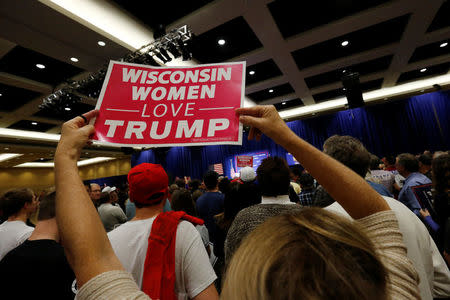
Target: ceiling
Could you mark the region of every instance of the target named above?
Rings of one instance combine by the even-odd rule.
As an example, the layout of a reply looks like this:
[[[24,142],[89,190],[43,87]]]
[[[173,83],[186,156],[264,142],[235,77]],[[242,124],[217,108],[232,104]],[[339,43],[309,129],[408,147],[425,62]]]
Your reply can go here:
[[[139,27],[143,36],[149,36],[147,43],[152,41],[151,34],[164,26],[169,30],[188,24],[195,35],[192,45],[193,63],[210,63],[228,61],[247,61],[246,96],[256,104],[274,104],[278,110],[289,112],[301,107],[313,107],[344,96],[341,78],[345,72],[359,72],[362,92],[384,89],[419,80],[449,74],[450,66],[450,45],[444,46],[450,39],[450,0],[377,0],[355,1],[350,0],[294,1],[243,0],[151,1],[89,0],[100,9],[115,11],[116,19],[104,20],[92,10],[93,22],[63,7],[62,2],[82,6],[81,2],[65,0],[0,1],[0,128],[5,128],[59,134],[61,123],[70,118],[93,108],[97,100],[93,97],[87,97],[61,114],[39,109],[42,99],[64,85],[69,79],[78,80],[101,68],[111,59],[117,59],[139,47],[130,45],[126,38],[108,31],[108,27],[126,21],[133,25],[125,35],[131,35],[131,30]],[[0,134],[0,145],[10,149],[1,152],[13,152],[11,145],[16,145],[15,151],[27,151],[26,146],[54,148],[56,141],[45,142],[28,139],[5,137]],[[92,146],[101,155],[119,156],[129,154],[116,147]],[[21,157],[16,163],[51,157]],[[12,162],[0,162],[0,167],[10,167]],[[106,46],[100,46],[97,41],[103,41]],[[225,45],[217,44],[223,38]],[[37,64],[46,66],[42,70]]]

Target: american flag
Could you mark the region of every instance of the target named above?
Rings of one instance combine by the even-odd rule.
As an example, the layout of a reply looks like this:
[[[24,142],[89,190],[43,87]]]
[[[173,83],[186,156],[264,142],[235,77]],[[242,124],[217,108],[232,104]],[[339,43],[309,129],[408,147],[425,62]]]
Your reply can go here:
[[[219,175],[223,175],[224,174],[223,170],[223,166],[222,163],[217,163],[213,165],[213,170],[219,174]]]

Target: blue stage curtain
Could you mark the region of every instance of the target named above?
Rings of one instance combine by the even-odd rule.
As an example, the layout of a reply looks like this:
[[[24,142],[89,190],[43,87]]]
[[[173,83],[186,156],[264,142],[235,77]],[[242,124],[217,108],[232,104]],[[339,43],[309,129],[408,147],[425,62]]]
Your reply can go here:
[[[418,153],[427,150],[435,151],[440,150],[448,150],[450,146],[450,91],[444,91],[415,96],[407,99],[370,106],[346,110],[331,114],[298,121],[289,122],[288,126],[298,135],[321,150],[325,140],[335,134],[353,136],[361,140],[368,150],[380,157],[390,154],[394,155],[405,152]],[[211,164],[218,163],[223,163],[225,173],[227,174],[231,164],[230,159],[239,154],[258,151],[268,151],[271,156],[279,156],[285,158],[286,151],[266,137],[262,138],[260,142],[246,140],[248,134],[244,132],[242,146],[211,146],[177,147],[148,150],[133,155],[131,162],[132,166],[145,162],[156,163],[161,163],[172,177],[185,175],[194,178],[201,178]]]

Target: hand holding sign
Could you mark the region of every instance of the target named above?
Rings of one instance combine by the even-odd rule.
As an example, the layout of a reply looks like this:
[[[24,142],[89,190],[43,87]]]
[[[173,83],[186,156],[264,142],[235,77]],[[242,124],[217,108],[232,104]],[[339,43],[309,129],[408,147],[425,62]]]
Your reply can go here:
[[[201,65],[192,68],[182,67],[154,67],[111,61],[97,105],[100,113],[95,122],[96,134],[94,138],[100,141],[129,146],[154,146],[228,144],[242,144],[242,126],[234,113],[235,109],[243,105],[244,89],[245,63],[236,63]]]

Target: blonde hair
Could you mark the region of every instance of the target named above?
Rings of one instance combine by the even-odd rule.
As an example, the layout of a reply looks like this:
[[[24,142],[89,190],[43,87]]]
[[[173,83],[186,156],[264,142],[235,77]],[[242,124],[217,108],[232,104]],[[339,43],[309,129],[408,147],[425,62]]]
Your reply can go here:
[[[319,208],[307,208],[299,212],[280,215],[270,219],[258,227],[246,237],[232,259],[226,274],[221,296],[222,299],[357,299],[386,299],[387,273],[376,253],[373,244],[362,230],[349,220],[337,215]]]

